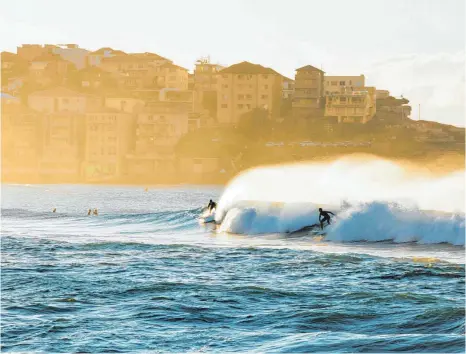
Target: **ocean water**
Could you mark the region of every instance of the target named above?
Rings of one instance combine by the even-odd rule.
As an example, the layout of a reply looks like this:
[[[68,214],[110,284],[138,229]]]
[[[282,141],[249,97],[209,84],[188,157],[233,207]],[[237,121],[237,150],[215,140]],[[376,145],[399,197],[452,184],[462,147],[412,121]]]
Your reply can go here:
[[[176,352],[418,352],[465,352],[465,283],[464,212],[423,210],[386,202],[366,200],[332,207],[337,216],[324,237],[307,232],[291,233],[317,220],[316,204],[301,202],[274,203],[262,200],[238,202],[238,192],[214,187],[183,186],[162,188],[118,187],[62,185],[2,185],[1,267],[1,347],[3,352],[124,352],[141,351]],[[223,224],[218,230],[211,225],[200,225],[197,218],[209,199],[221,200],[217,216]],[[86,216],[88,208],[99,208],[99,216]]]

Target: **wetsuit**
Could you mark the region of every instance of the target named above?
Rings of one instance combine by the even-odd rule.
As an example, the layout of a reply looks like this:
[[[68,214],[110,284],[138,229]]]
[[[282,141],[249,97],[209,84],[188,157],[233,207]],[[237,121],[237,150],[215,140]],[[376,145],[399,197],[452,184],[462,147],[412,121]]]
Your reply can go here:
[[[331,224],[330,219],[330,214],[335,215],[332,212],[328,211],[321,210],[319,216],[319,220],[321,225],[321,229],[323,229],[323,223],[326,221],[328,224],[329,225]]]
[[[212,201],[213,202],[209,202],[208,209],[209,207],[209,211],[211,211],[216,208],[216,203]]]

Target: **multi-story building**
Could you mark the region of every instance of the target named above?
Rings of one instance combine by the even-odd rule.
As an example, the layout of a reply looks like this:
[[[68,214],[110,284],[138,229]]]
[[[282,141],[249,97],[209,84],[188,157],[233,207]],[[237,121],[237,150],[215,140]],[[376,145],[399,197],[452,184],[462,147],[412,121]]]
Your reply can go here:
[[[7,180],[12,180],[19,181],[29,179],[34,179],[38,173],[38,164],[41,148],[40,122],[39,113],[19,103],[5,103],[2,98],[2,116],[1,139],[2,177]]]
[[[282,98],[285,99],[290,99],[292,98],[294,93],[294,89],[295,81],[287,77],[283,76],[282,81]]]
[[[89,181],[96,181],[110,179],[117,179],[121,177],[125,174],[125,168],[126,156],[132,147],[134,131],[134,119],[132,114],[125,113],[115,109],[105,108],[96,109],[86,114],[85,123],[85,143],[83,168],[82,170],[84,178]]]
[[[376,112],[376,92],[375,87],[361,87],[347,90],[339,93],[335,93],[327,96],[325,110],[325,116],[330,117],[337,117],[337,121],[340,123],[366,123],[373,118]]]
[[[28,62],[16,54],[9,52],[4,51],[0,53],[1,70],[2,80],[7,79],[21,75],[26,75],[28,68]],[[2,85],[5,85],[6,83],[2,81]]]
[[[365,87],[365,76],[361,74],[362,75],[356,76],[325,76],[324,82],[325,82],[324,88],[326,96],[331,95],[329,94],[344,92],[352,88],[358,88]]]
[[[195,64],[195,68],[193,77],[194,105],[195,112],[201,113],[206,110],[211,115],[216,115],[217,107],[216,101],[217,99],[217,88],[218,90],[217,80],[218,72],[224,68],[224,67],[218,64],[212,64],[208,58],[200,58]]]
[[[17,48],[17,52],[18,56],[19,56],[27,61],[30,61],[45,54],[51,53],[53,49],[53,48],[57,47],[55,45],[47,44],[43,45],[37,44],[24,44],[18,47]]]
[[[319,113],[324,101],[323,95],[324,91],[324,71],[309,65],[296,69],[294,92],[292,102],[292,110],[294,118],[302,119]]]
[[[106,97],[104,103],[105,107],[127,113],[137,113],[141,111],[145,104],[144,100],[139,98],[129,97],[125,95],[111,95]]]
[[[175,147],[181,137],[188,132],[188,118],[191,105],[179,102],[161,101],[155,101],[147,104],[143,111],[137,115],[136,129],[135,148],[133,153],[128,155],[128,172],[129,176],[135,179],[154,179],[172,176],[175,172]]]
[[[33,109],[40,112],[48,113],[71,112],[84,114],[90,109],[101,106],[101,98],[74,91],[64,87],[55,87],[57,88],[33,92],[28,97],[28,106]]]
[[[45,114],[42,119],[42,153],[39,165],[39,174],[42,180],[49,181],[72,182],[76,181],[80,179],[80,169],[84,147],[84,137],[85,115],[78,112],[63,112]]]
[[[228,67],[220,71],[218,75],[217,106],[217,114],[218,122],[222,124],[236,124],[242,115],[256,108],[267,109],[270,118],[274,118],[279,116],[280,112],[282,86],[282,76],[272,69],[248,62],[242,62]]]
[[[165,63],[154,68],[155,72],[154,74],[155,76],[153,80],[159,88],[175,88],[181,90],[188,90],[188,69],[182,67],[171,63]]]
[[[379,99],[386,99],[386,98],[390,97],[390,92],[387,90],[376,90],[376,98]]]
[[[65,80],[67,76],[68,72],[74,68],[74,64],[69,61],[63,59],[60,55],[52,53],[45,53],[41,55],[30,60],[29,69],[29,74],[33,77],[36,82],[46,85],[53,83],[57,84],[62,84]]]
[[[89,66],[80,70],[74,75],[70,81],[72,83],[77,87],[84,90],[113,89],[117,81],[113,77],[111,73],[107,72],[96,66]],[[105,93],[108,94],[107,90]]]

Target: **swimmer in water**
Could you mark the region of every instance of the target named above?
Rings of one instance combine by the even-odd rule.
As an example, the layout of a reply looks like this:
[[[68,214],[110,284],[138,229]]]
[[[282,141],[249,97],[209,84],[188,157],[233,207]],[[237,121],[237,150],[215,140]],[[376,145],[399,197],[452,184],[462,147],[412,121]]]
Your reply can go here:
[[[96,216],[98,215],[98,210],[96,209],[94,209],[93,215],[97,215]]]
[[[92,210],[90,209],[88,209],[88,214],[86,215],[90,216],[92,212]]]
[[[54,214],[56,212],[56,208],[54,208],[53,211]]]

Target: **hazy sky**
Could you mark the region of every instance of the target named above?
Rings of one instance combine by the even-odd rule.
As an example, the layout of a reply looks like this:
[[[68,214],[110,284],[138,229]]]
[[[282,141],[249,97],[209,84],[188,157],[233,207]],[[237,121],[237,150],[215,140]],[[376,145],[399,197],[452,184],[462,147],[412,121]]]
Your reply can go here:
[[[394,96],[403,95],[411,100],[413,108],[412,118],[418,118],[418,105],[421,104],[421,118],[464,126],[465,76],[465,23],[466,13],[464,0],[232,0],[78,0],[14,0],[1,2],[0,10],[0,49],[14,51],[21,43],[78,43],[81,47],[93,50],[106,46],[130,52],[152,51],[171,59],[176,63],[192,70],[195,59],[209,54],[212,61],[227,65],[245,60],[271,67],[289,77],[293,77],[295,68],[308,64],[323,68],[328,75],[366,75],[368,85],[390,90]]]

